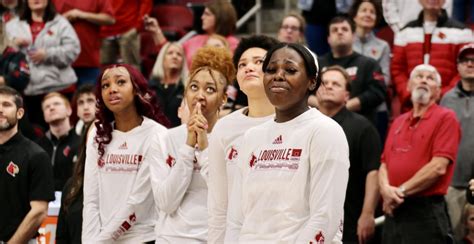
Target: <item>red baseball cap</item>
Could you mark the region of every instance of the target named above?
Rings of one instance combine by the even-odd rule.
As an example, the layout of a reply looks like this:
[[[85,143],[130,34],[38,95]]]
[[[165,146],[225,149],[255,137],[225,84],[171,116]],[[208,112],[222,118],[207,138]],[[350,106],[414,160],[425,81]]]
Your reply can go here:
[[[470,52],[473,52],[474,54],[474,43],[471,43],[464,45],[459,51],[457,58],[459,60],[466,54]]]

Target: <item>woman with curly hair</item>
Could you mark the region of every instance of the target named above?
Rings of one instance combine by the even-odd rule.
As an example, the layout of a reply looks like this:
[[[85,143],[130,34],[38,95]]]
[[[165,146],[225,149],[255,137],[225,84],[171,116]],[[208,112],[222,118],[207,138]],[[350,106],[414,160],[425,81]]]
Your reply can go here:
[[[87,243],[141,243],[155,240],[154,228],[157,217],[150,181],[150,164],[164,161],[164,141],[168,130],[158,123],[165,123],[165,117],[155,105],[154,94],[147,87],[147,82],[138,70],[129,65],[121,64],[107,67],[99,76],[96,85],[97,109],[95,127],[91,129],[87,143],[84,179],[84,203],[82,233],[82,242]]]
[[[167,144],[168,155],[166,162],[157,162],[152,165],[152,185],[157,207],[164,213],[157,229],[158,233],[157,243],[207,243],[208,217],[207,208],[207,166],[208,162],[207,155],[208,139],[218,119],[219,108],[226,102],[225,87],[234,79],[235,71],[230,52],[222,48],[205,47],[198,50],[193,60],[190,75],[186,86],[184,98],[191,112],[188,123],[169,130]]]

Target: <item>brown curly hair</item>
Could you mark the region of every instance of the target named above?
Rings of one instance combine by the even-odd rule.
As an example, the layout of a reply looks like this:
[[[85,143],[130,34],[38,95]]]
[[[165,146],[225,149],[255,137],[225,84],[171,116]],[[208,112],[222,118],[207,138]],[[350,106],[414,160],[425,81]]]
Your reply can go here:
[[[222,74],[226,81],[226,85],[230,84],[234,81],[236,72],[235,68],[232,61],[232,54],[228,50],[224,48],[212,47],[202,47],[197,51],[192,60],[192,63],[190,71],[190,78],[193,77],[196,73],[204,68],[208,68],[217,71]]]

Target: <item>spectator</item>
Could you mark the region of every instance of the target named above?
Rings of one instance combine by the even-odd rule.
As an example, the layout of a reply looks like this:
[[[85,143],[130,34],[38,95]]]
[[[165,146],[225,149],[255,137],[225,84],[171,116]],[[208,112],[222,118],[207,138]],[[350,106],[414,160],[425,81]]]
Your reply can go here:
[[[183,95],[188,76],[188,69],[185,61],[184,50],[180,44],[173,42],[169,42],[162,48],[155,63],[149,83],[151,89],[152,89],[156,92],[158,103],[163,109],[165,115],[171,123],[171,127],[176,127],[182,123],[178,117],[178,109],[183,99]]]
[[[100,75],[96,84],[97,108],[97,120],[89,133],[86,150],[86,159],[84,175],[84,197],[82,231],[82,243],[139,243],[154,242],[155,238],[154,227],[158,217],[154,203],[150,181],[149,165],[164,162],[164,142],[167,131],[162,125],[158,124],[164,117],[155,105],[153,93],[147,86],[147,82],[138,70],[127,64],[108,66]]]
[[[274,115],[274,108],[266,96],[263,85],[263,76],[262,63],[267,51],[274,45],[278,43],[275,39],[265,36],[250,36],[252,37],[242,39],[236,49],[233,58],[234,67],[237,69],[236,79],[241,85],[241,89],[248,97],[250,105],[232,113],[217,122],[209,143],[209,180],[208,184],[209,232],[209,243],[220,243],[224,242],[226,223],[228,201],[232,188],[233,178],[237,172],[237,157],[240,150],[243,146],[241,141],[246,130],[252,127],[263,123],[272,119]]]
[[[350,98],[346,104],[348,110],[359,113],[364,116],[375,124],[376,120],[376,108],[384,101],[386,94],[384,84],[384,80],[380,67],[374,59],[366,57],[358,53],[353,51],[353,44],[355,27],[351,19],[341,16],[337,16],[330,21],[329,28],[329,32],[328,41],[331,47],[331,52],[319,58],[319,63],[322,68],[334,65],[339,65],[346,69],[352,80]]]
[[[411,73],[407,88],[411,95],[414,106],[412,110],[396,118],[389,132],[382,157],[382,162],[379,171],[379,181],[383,203],[383,209],[386,215],[383,232],[382,243],[452,243],[451,228],[444,198],[451,180],[460,137],[460,126],[453,111],[437,105],[436,101],[441,93],[441,77],[434,66],[423,64],[415,67]]]
[[[281,20],[280,28],[277,35],[277,39],[282,42],[291,43],[296,43],[305,44],[305,38],[304,40],[305,33],[306,23],[304,19],[300,14],[296,13],[289,13],[283,17],[282,22]]]
[[[230,47],[228,42],[225,37],[222,36],[218,34],[211,34],[205,44],[205,46],[210,46],[224,48],[229,50],[230,52]]]
[[[382,15],[381,7],[379,2],[375,0],[355,0],[349,12],[350,17],[354,20],[356,27],[355,36],[353,44],[353,50],[365,56],[375,59],[381,68],[384,76],[385,85],[388,89],[390,81],[390,48],[387,42],[376,37],[373,31],[377,24],[381,21]],[[376,108],[377,128],[381,138],[381,141],[384,142],[389,120],[389,112],[387,106],[387,102],[384,102]]]
[[[325,116],[315,109],[310,109],[307,103],[308,97],[317,90],[320,83],[317,79],[318,69],[317,62],[310,50],[299,44],[290,44],[282,43],[274,46],[266,55],[262,68],[264,72],[264,89],[269,100],[275,107],[275,118],[246,131],[242,140],[242,148],[239,153],[238,172],[234,178],[233,188],[229,202],[228,223],[225,241],[247,243],[251,242],[318,243],[335,241],[340,242],[336,235],[342,224],[344,196],[347,184],[349,163],[349,152],[346,139],[342,130],[336,122]]]
[[[113,25],[115,22],[112,4],[111,0],[83,0],[79,1],[73,0],[54,0],[55,7],[63,16],[69,20],[77,33],[81,46],[81,51],[77,59],[72,65],[78,78],[78,86],[87,83],[94,84],[99,73],[100,61],[100,50],[101,44],[100,31],[101,25]]]
[[[81,140],[78,159],[74,166],[73,172],[71,178],[66,183],[62,191],[61,202],[56,231],[56,244],[81,243],[82,224],[83,200],[84,171],[86,152],[87,133],[85,133]],[[90,124],[86,126],[85,132],[89,130]]]
[[[24,91],[26,109],[32,122],[44,125],[41,112],[41,102],[45,94],[55,91],[58,91],[70,97],[72,96],[77,78],[71,66],[71,65],[77,57],[80,51],[80,45],[76,33],[68,21],[62,16],[57,14],[51,0],[43,0],[39,1],[27,1],[20,12],[19,17],[11,20],[6,26],[8,38],[12,41],[15,46],[23,51],[27,56],[28,63],[30,70],[30,81]]]
[[[70,104],[67,98],[56,92],[52,92],[45,96],[41,104],[44,115],[44,119],[49,126],[49,129],[42,138],[38,139],[38,144],[47,152],[51,159],[51,164],[53,167],[55,186],[55,191],[60,191],[63,189],[66,182],[71,176],[74,163],[76,163],[79,146],[79,137],[71,126],[70,122],[70,118],[72,111]]]
[[[96,109],[96,98],[94,90],[94,85],[90,84],[85,84],[77,89],[73,99],[76,109],[78,120],[74,128],[76,134],[81,137],[85,135],[86,129],[95,119]]]
[[[419,2],[411,0],[382,0],[383,12],[384,17],[386,22],[390,26],[394,33],[398,32],[406,26],[406,24],[416,19],[422,8],[421,4]],[[447,10],[448,17],[451,16],[453,4],[453,0],[442,0],[445,1],[443,8]]]
[[[163,219],[157,228],[158,232],[157,243],[206,243],[208,238],[207,234],[208,230],[207,217],[208,219],[207,200],[208,158],[207,154],[208,142],[208,135],[212,133],[214,126],[218,119],[218,110],[226,100],[225,87],[234,79],[235,71],[229,51],[222,48],[202,47],[193,58],[189,81],[186,85],[185,94],[185,99],[191,112],[188,123],[170,130],[167,143],[168,155],[167,160],[153,164],[152,173],[152,179],[157,207],[163,212]]]
[[[320,111],[335,120],[343,129],[349,145],[349,159],[350,163],[349,178],[344,206],[344,220],[343,237],[342,239],[344,243],[366,243],[370,240],[374,233],[375,227],[375,210],[379,199],[378,178],[378,169],[380,165],[381,143],[376,128],[364,117],[346,109],[345,104],[349,98],[351,84],[349,74],[340,66],[330,66],[321,72],[322,87],[318,91],[317,96]]]
[[[414,67],[420,64],[430,64],[437,68],[441,76],[441,96],[454,87],[458,80],[456,68],[456,59],[460,48],[467,43],[472,42],[473,38],[472,31],[464,25],[448,17],[446,11],[442,7],[444,0],[437,1],[419,0],[423,8],[419,15],[417,20],[409,22],[405,28],[395,35],[395,39],[391,69],[394,85],[399,99],[401,103],[402,112],[407,111],[411,106],[410,94],[406,89],[409,76]]]
[[[7,23],[8,22],[12,19],[18,16],[18,8],[19,10],[18,0],[1,0],[0,5],[0,10],[1,20],[3,23]]]
[[[146,0],[130,1],[128,0],[113,0],[113,10],[115,21],[114,25],[105,25],[101,27],[102,46],[100,52],[101,65],[110,65],[118,62],[120,57],[124,63],[132,65],[139,70],[140,68],[140,55],[139,57],[140,43],[139,32],[143,27],[144,17],[149,14],[152,8],[152,0]]]
[[[54,200],[54,185],[52,171],[49,158],[46,152],[37,145],[24,137],[18,130],[18,120],[24,115],[22,96],[15,90],[6,86],[0,86],[0,165],[2,169],[0,172],[0,198],[2,198],[0,212],[0,242],[5,243],[28,243],[30,240],[38,235],[37,231],[40,225],[47,215],[48,202]]]
[[[463,209],[462,220],[461,220],[464,226],[466,227],[463,232],[463,239],[456,243],[463,244],[469,244],[474,243],[474,205],[468,203],[468,204],[465,205]]]
[[[456,239],[461,239],[464,235],[464,224],[461,220],[463,208],[466,203],[465,192],[474,171],[474,154],[471,152],[474,147],[474,90],[474,42],[463,47],[458,54],[457,63],[457,68],[461,79],[454,88],[447,93],[441,101],[441,105],[451,109],[455,112],[459,121],[460,121],[462,134],[456,163],[454,169],[453,178],[446,197],[449,214]]]
[[[466,194],[467,202],[471,204],[474,204],[474,179],[472,179],[469,181],[469,185],[467,191],[466,189]]]
[[[302,14],[307,24],[307,27],[305,33],[305,38],[307,42],[310,49],[319,56],[325,55],[330,49],[328,42],[326,38],[328,36],[328,32],[327,28],[331,19],[335,16],[337,12],[336,7],[336,0],[299,0],[298,3],[298,7],[302,10]]]

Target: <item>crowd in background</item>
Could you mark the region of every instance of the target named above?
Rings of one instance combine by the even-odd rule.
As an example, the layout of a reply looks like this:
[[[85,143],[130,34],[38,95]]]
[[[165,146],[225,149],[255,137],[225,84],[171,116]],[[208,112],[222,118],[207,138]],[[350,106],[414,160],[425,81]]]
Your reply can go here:
[[[56,235],[57,243],[139,242],[152,243],[260,241],[306,242],[321,243],[340,240],[344,243],[474,243],[474,167],[474,34],[474,2],[459,0],[299,0],[298,11],[284,15],[273,38],[237,30],[237,1],[218,0],[196,4],[194,15],[200,15],[199,32],[183,42],[177,40],[193,27],[175,30],[153,13],[171,6],[185,6],[165,1],[137,0],[1,0],[0,52],[0,198],[11,200],[0,205],[5,211],[0,211],[0,243],[23,243],[36,236],[36,228],[44,217],[45,203],[54,199],[54,191],[63,191]],[[308,168],[301,166],[294,175],[292,160],[308,160]],[[248,169],[237,164],[240,154],[250,158]],[[374,220],[383,214],[386,222],[377,227]],[[18,211],[8,212],[13,206],[20,206]],[[279,144],[288,145],[288,149],[278,149]]]

